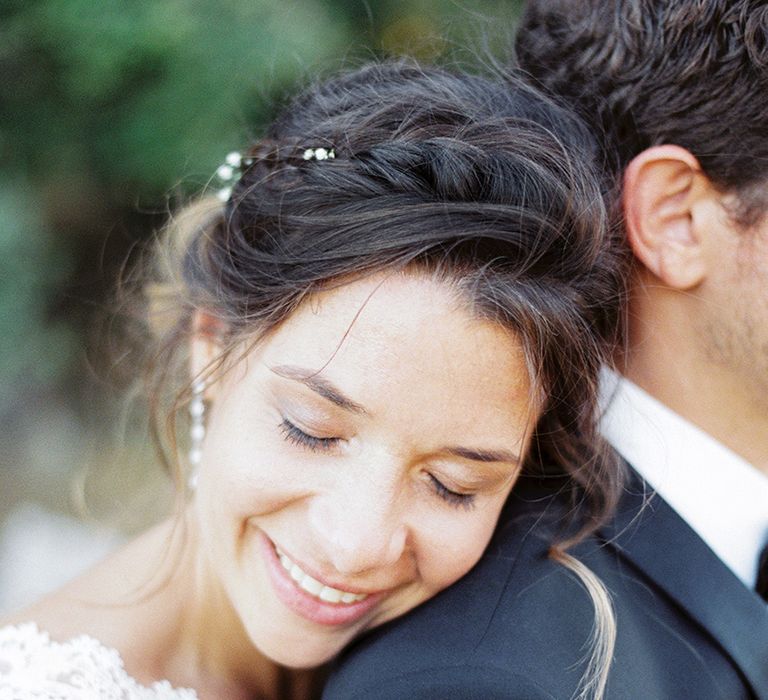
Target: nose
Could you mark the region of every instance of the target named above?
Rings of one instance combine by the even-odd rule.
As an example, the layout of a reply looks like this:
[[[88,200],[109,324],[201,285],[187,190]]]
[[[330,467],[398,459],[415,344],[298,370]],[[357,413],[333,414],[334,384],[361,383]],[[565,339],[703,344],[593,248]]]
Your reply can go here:
[[[404,508],[396,483],[387,483],[388,479],[374,478],[369,472],[316,496],[311,506],[310,521],[318,542],[322,543],[323,555],[338,573],[348,576],[358,575],[392,566],[400,560],[406,549],[408,538],[408,529],[404,520]]]

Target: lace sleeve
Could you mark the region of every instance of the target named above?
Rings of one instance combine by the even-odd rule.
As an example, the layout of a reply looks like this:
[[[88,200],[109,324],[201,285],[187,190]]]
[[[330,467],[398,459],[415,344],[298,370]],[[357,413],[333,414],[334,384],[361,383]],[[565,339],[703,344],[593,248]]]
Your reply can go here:
[[[94,638],[83,635],[62,643],[51,641],[48,634],[42,631],[33,622],[0,628],[0,700],[197,700],[197,694],[191,689],[173,688],[168,681],[161,681],[149,686],[141,685],[125,671],[123,661],[117,651],[106,647]]]

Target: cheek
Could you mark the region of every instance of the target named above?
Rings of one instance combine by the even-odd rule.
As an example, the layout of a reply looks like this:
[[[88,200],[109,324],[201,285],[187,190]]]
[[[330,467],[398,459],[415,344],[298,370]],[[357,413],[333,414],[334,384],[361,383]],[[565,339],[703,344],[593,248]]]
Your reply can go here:
[[[298,473],[303,466],[290,451],[279,433],[277,418],[268,417],[246,423],[224,414],[215,418],[210,425],[204,446],[196,497],[206,512],[221,527],[241,528],[245,520],[279,511],[298,497],[297,485],[301,483]]]
[[[457,511],[452,518],[445,518],[438,528],[432,528],[422,537],[418,552],[418,565],[425,593],[431,596],[454,583],[468,572],[480,559],[493,533],[501,508],[501,502],[484,508],[477,507],[474,511]]]

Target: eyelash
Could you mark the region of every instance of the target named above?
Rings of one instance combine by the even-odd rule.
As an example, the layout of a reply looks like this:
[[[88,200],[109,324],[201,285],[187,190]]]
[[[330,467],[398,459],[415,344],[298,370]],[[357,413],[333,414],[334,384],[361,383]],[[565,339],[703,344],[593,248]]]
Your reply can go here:
[[[340,438],[322,438],[308,434],[289,421],[285,417],[280,424],[280,428],[286,440],[290,443],[316,451],[328,451],[340,442]],[[432,487],[437,495],[449,505],[471,509],[474,505],[474,494],[464,494],[456,492],[448,488],[432,474],[428,474]]]
[[[474,494],[465,494],[457,492],[447,488],[444,484],[431,474],[428,474],[433,487],[438,496],[451,505],[457,507],[462,507],[466,509],[471,509],[474,505]]]
[[[284,418],[280,424],[280,428],[286,440],[291,443],[317,451],[327,451],[339,443],[340,438],[331,437],[323,438],[307,434],[288,420]]]

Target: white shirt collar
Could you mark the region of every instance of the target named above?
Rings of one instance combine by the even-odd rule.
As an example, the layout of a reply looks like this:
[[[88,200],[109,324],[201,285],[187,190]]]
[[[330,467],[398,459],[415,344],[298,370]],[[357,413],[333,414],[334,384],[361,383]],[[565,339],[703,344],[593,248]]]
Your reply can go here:
[[[768,540],[768,477],[715,439],[677,414],[627,379],[605,369],[600,383],[604,409],[600,431],[612,445],[709,546],[728,567],[751,589],[756,585],[759,552]]]

